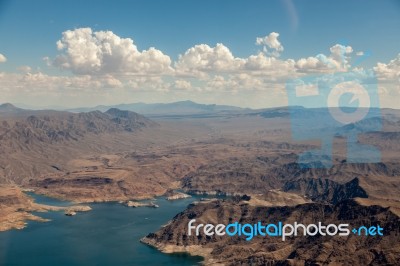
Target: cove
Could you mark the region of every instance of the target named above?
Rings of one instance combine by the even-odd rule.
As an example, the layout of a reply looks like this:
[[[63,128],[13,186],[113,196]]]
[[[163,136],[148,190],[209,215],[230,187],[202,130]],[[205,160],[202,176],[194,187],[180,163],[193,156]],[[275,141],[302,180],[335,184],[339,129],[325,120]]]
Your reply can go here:
[[[202,261],[202,257],[194,257],[187,254],[164,254],[153,248],[139,242],[141,238],[152,232],[156,231],[195,200],[199,200],[201,196],[195,195],[191,198],[169,201],[161,197],[155,202],[161,207],[157,208],[142,207],[138,208],[130,208],[115,202],[90,204],[92,211],[78,214],[72,217],[65,216],[63,211],[56,212],[38,213],[41,217],[53,220],[47,223],[29,222],[26,228],[22,230],[12,230],[0,233],[0,265],[6,266],[45,265],[71,266],[79,265],[198,265]],[[34,194],[29,194],[39,203],[60,206],[66,206],[70,203]]]

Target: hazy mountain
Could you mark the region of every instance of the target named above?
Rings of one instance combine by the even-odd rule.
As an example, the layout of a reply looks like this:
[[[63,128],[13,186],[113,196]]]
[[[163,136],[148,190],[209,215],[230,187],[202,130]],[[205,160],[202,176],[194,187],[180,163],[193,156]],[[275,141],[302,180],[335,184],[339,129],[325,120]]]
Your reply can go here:
[[[97,110],[103,112],[111,108],[116,108],[121,110],[125,110],[132,111],[146,115],[185,115],[202,114],[219,112],[226,111],[237,111],[246,110],[246,109],[238,107],[226,105],[206,104],[202,104],[196,103],[192,101],[178,101],[180,102],[166,103],[151,103],[153,104],[140,103],[122,104],[110,106],[101,105],[94,107],[86,108],[78,108],[70,109],[67,111],[76,112],[85,112]]]
[[[156,125],[156,123],[143,116],[133,112],[115,109],[111,109],[106,112],[95,111],[84,113],[75,113],[56,111],[30,111],[17,108],[10,104],[4,104],[0,106],[0,112],[8,114],[3,117],[7,119],[0,124],[0,147],[13,147],[13,149],[28,149],[31,144],[39,142],[43,145],[48,145],[55,142],[74,140],[75,141],[84,137],[88,134],[114,133],[126,131],[131,132],[141,128]],[[19,116],[14,116],[14,114],[19,114]]]
[[[0,105],[0,113],[18,113],[24,111],[24,109],[19,108],[9,103],[5,103]]]

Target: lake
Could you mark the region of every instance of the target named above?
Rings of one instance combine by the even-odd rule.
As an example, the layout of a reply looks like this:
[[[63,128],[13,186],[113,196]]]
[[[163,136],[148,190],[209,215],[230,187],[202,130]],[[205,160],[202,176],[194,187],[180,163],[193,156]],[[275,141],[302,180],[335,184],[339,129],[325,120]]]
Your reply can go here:
[[[48,265],[54,266],[93,265],[196,265],[201,261],[201,257],[193,257],[186,254],[164,254],[153,248],[138,242],[141,238],[152,232],[156,231],[178,213],[186,208],[188,204],[201,197],[195,196],[191,198],[169,201],[163,198],[157,198],[156,203],[161,207],[157,208],[142,207],[138,208],[130,208],[117,203],[97,203],[89,204],[93,210],[89,212],[79,213],[74,217],[65,216],[63,211],[57,212],[37,213],[42,217],[53,220],[45,223],[35,222],[28,222],[28,226],[22,230],[13,230],[0,233],[0,265],[4,266]],[[66,206],[70,203],[38,195],[31,194],[38,203],[60,206]]]

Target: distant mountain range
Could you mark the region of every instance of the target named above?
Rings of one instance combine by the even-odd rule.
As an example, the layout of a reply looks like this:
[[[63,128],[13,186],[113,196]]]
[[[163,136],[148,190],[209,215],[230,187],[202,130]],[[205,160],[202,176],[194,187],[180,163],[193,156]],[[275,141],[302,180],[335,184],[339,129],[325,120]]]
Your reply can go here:
[[[122,104],[109,106],[101,105],[94,107],[89,107],[68,109],[67,111],[74,112],[85,112],[98,110],[103,112],[108,110],[111,108],[116,108],[122,110],[126,110],[136,112],[145,115],[180,115],[206,114],[219,112],[232,111],[237,111],[252,110],[249,109],[226,105],[208,104],[201,104],[193,102],[194,101],[181,101],[170,103],[154,103],[148,104],[144,103],[140,103]]]
[[[156,123],[145,117],[134,112],[121,110],[112,108],[104,112],[94,111],[78,113],[74,113],[62,111],[42,110],[37,111],[20,109],[10,104],[2,104],[0,107],[0,116],[3,120],[0,125],[0,147],[5,149],[5,146],[12,147],[14,151],[17,148],[29,148],[28,146],[33,143],[50,144],[61,141],[78,140],[89,134],[94,134],[126,132],[133,132],[142,128],[156,126]]]
[[[104,112],[114,108],[116,109],[135,112],[152,118],[159,117],[170,118],[185,116],[189,116],[194,118],[199,117],[212,117],[229,114],[240,115],[254,115],[266,118],[288,118],[294,114],[296,119],[310,119],[324,121],[327,114],[326,108],[307,108],[300,106],[264,108],[260,109],[243,108],[235,106],[212,104],[201,104],[189,100],[170,103],[136,103],[112,105],[100,105],[93,107],[86,107],[66,109],[54,108],[42,108],[46,110],[40,110],[31,107],[27,108],[21,105],[22,109],[9,103],[0,104],[0,113],[6,113],[15,115],[26,114],[26,112],[40,112],[47,113],[52,110],[67,111],[67,112],[78,113],[97,111]],[[378,117],[382,116],[390,120],[390,116],[396,116],[400,115],[400,110],[383,108],[381,109],[374,108],[369,112],[373,112],[369,116]],[[351,109],[345,107],[340,109],[351,113]]]

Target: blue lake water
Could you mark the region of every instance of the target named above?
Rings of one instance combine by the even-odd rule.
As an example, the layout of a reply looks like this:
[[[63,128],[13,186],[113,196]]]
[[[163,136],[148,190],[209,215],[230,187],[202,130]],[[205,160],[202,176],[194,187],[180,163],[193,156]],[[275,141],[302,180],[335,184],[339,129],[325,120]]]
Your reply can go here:
[[[173,201],[168,201],[163,198],[158,198],[156,202],[161,208],[149,208],[145,207],[135,208],[129,208],[117,203],[99,203],[89,204],[93,210],[89,212],[80,213],[72,217],[65,216],[63,212],[56,212],[38,213],[39,216],[53,220],[45,223],[29,222],[25,229],[0,232],[0,265],[5,266],[49,265],[53,266],[98,265],[198,265],[202,258],[189,256],[185,254],[164,254],[138,241],[151,232],[156,231],[178,213],[186,208],[188,204],[200,198],[196,195],[192,198]],[[37,195],[33,195],[37,202],[45,204],[63,206],[69,205],[69,203]]]

